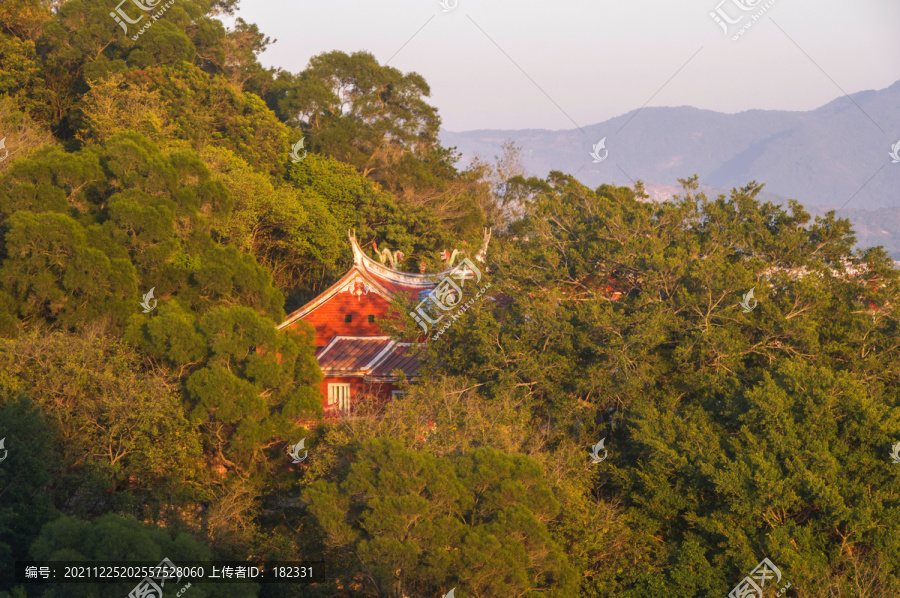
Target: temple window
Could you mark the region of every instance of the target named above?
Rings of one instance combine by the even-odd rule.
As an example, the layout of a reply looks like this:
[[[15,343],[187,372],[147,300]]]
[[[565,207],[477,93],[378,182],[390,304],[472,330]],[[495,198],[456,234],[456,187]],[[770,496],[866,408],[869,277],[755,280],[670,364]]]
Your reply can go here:
[[[328,406],[335,405],[339,408],[338,409],[344,412],[350,412],[351,396],[350,384],[342,383],[328,383]]]

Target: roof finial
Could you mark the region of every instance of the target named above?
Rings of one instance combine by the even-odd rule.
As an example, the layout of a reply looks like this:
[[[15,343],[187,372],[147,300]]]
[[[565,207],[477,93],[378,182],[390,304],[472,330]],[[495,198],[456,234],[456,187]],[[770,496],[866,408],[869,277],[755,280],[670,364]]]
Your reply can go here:
[[[398,270],[398,264],[402,264],[404,256],[403,252],[399,251],[392,252],[386,247],[379,252],[376,244],[375,248],[375,252],[379,259],[381,264],[384,265],[386,260],[390,262],[391,268]]]

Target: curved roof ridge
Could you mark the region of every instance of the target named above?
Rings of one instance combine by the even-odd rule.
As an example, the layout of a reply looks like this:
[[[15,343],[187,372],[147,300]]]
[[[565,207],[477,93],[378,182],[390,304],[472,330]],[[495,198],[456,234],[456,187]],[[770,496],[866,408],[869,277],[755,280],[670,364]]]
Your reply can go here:
[[[347,230],[354,256],[354,264],[375,276],[403,286],[429,288],[434,286],[451,272],[453,268],[449,268],[439,273],[425,274],[418,274],[403,272],[386,266],[377,262],[368,256],[360,247],[353,230]]]

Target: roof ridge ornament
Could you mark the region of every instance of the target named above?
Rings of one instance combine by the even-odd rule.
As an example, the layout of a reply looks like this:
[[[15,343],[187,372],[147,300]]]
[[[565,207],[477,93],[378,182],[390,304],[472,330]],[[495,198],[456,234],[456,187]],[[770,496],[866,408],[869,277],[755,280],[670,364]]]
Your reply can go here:
[[[451,269],[456,258],[460,253],[458,249],[454,249],[452,253],[445,250],[441,254],[441,259],[446,262],[446,267]]]
[[[392,266],[400,265],[392,262],[390,266],[370,257],[360,246],[354,229],[348,229],[348,236],[354,256],[354,265],[364,272],[378,280],[382,280],[389,283],[421,288],[427,287],[432,288],[444,277],[450,274],[452,267],[448,267],[441,272],[426,274],[424,261],[419,261],[420,273],[404,272]],[[483,264],[491,234],[491,229],[484,229],[484,241],[475,259]],[[405,257],[401,252],[394,252],[393,256],[395,260]],[[465,253],[461,252],[457,259],[464,257]],[[385,260],[389,259],[386,255]]]
[[[392,253],[387,247],[383,248],[380,252],[378,249],[377,242],[373,242],[373,248],[375,253],[379,258],[380,263],[384,265],[386,260],[390,262],[392,268],[398,271],[398,264],[403,262],[405,255],[402,251],[398,250]]]

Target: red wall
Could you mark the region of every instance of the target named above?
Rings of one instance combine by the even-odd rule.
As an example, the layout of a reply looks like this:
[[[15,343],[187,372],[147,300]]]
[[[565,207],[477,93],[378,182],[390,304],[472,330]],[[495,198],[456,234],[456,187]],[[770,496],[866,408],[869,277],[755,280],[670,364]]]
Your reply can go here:
[[[359,297],[347,292],[340,292],[329,300],[302,319],[314,327],[316,332],[315,343],[317,347],[324,347],[335,335],[356,336],[380,336],[379,322],[386,314],[390,303],[379,295],[373,292]],[[352,322],[345,324],[344,319],[347,314],[352,315]],[[377,320],[373,323],[369,323],[367,317],[371,313]]]
[[[315,328],[315,344],[318,350],[328,344],[336,335],[351,336],[383,336],[378,326],[387,313],[390,303],[382,297],[372,292],[359,296],[346,292],[341,292],[301,319]],[[326,377],[320,385],[325,418],[342,417],[336,406],[327,406],[328,383],[349,383],[351,387],[351,407],[358,406],[361,402],[389,398],[395,388],[394,384],[374,384],[364,382],[361,377]],[[346,324],[344,317],[348,314],[352,315],[352,321]],[[375,322],[369,323],[367,318],[370,314],[375,316]],[[298,320],[287,327],[292,328],[297,325]]]

